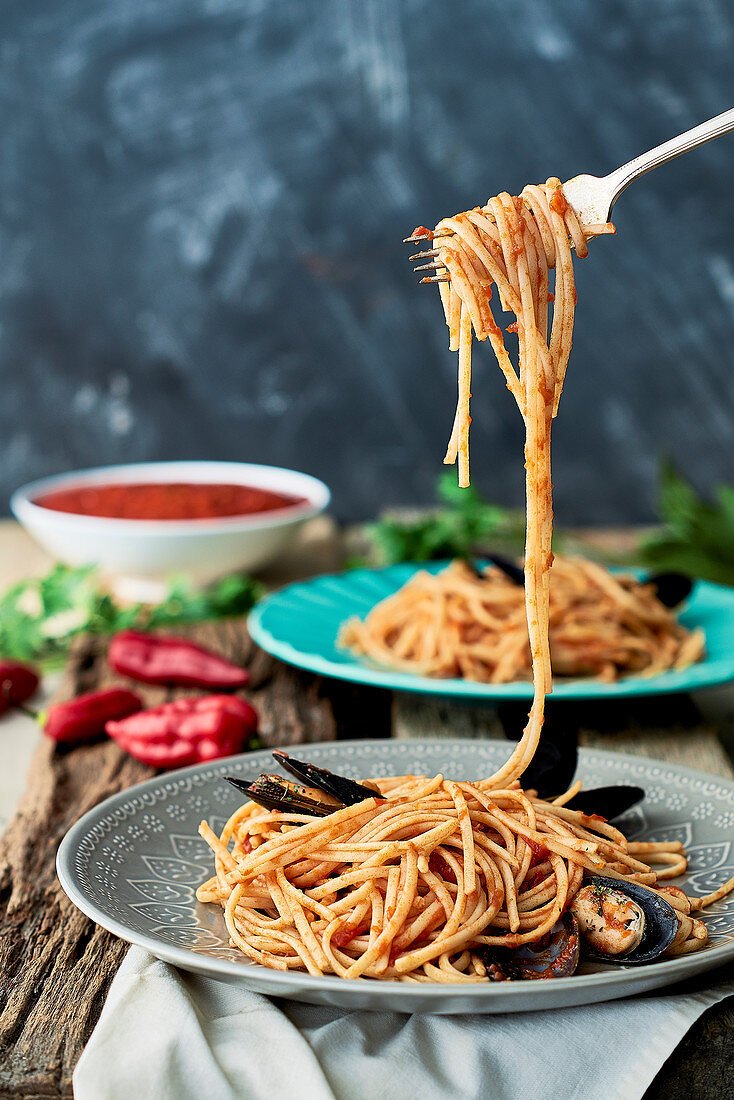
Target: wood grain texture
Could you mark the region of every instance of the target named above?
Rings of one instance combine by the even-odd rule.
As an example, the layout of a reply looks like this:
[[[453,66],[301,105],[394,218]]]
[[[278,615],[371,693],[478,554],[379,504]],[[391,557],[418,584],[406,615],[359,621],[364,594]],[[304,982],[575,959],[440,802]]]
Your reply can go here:
[[[393,736],[402,739],[442,738],[493,739],[504,739],[505,733],[497,709],[491,706],[477,706],[470,704],[456,705],[444,700],[408,693],[395,693],[393,697],[392,714]]]
[[[734,1001],[730,999],[707,1010],[690,1029],[677,1048],[666,1061],[645,1093],[644,1100],[721,1100],[732,1095],[734,1078]]]
[[[109,740],[62,753],[45,740],[34,758],[29,785],[17,813],[0,845],[0,1097],[21,1097],[70,1095],[71,1072],[102,1008],[107,989],[125,953],[127,946],[89,921],[69,901],[55,878],[55,852],[67,828],[82,814],[104,798],[153,774],[152,770],[127,757]],[[64,697],[94,687],[98,650],[94,643],[80,643],[72,656],[63,690]]]
[[[552,721],[554,737],[560,733],[577,738],[580,746],[647,756],[719,775],[734,776],[732,763],[720,740],[722,729],[728,730],[728,718],[705,717],[689,696],[673,696],[634,701],[614,700],[576,703],[558,700],[547,702],[547,727]],[[527,709],[523,703],[506,704],[500,707],[452,706],[441,700],[407,694],[395,694],[393,702],[393,733],[401,738],[442,737],[501,738],[506,735],[516,741],[524,725]]]
[[[0,844],[0,1098],[23,1099],[70,1096],[72,1071],[102,1009],[109,986],[128,946],[86,919],[67,899],[55,877],[54,856],[63,835],[79,816],[105,798],[155,773],[132,759],[109,740],[61,752],[45,740],[34,758],[29,785],[16,815]],[[249,640],[240,621],[189,629],[197,640],[250,667],[252,680],[248,696],[260,711],[263,739],[269,745],[328,740],[341,736],[386,736],[389,730],[389,698],[377,692],[362,693],[356,706],[350,688],[300,674],[266,656]],[[84,638],[76,646],[69,662],[60,698],[113,682],[104,661],[105,644]],[[172,694],[161,688],[141,688],[151,706]]]

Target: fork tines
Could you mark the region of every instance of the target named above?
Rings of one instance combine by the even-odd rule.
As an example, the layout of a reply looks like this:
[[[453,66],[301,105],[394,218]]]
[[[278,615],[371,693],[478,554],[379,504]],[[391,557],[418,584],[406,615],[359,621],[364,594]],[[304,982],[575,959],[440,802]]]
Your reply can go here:
[[[431,276],[423,277],[420,281],[421,283],[432,282],[450,282],[450,276],[444,264],[438,260],[433,260],[429,262],[413,268],[414,272],[418,273],[426,271],[434,272],[435,274]]]
[[[439,251],[435,248],[430,248],[418,252],[408,258],[412,261],[426,259],[430,262],[417,266],[413,269],[416,274],[425,271],[437,272],[437,274],[421,278],[420,283],[450,283],[450,276],[444,264],[438,259]],[[445,229],[429,234],[416,234],[404,239],[404,243],[428,243],[436,238],[446,237],[453,234],[452,230]]]
[[[452,230],[445,229],[434,232],[432,232],[430,236],[424,234],[416,235],[414,234],[407,238],[403,239],[403,243],[416,243],[420,244],[438,238],[448,236],[453,234]]]

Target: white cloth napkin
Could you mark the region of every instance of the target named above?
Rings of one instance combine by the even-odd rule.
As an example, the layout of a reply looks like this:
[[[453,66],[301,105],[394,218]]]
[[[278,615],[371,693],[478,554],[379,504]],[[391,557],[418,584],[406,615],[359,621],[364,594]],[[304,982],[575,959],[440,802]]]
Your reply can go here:
[[[523,1096],[543,1100],[638,1100],[670,1053],[706,1008],[734,993],[734,967],[716,972],[716,988],[705,988],[711,974],[660,993],[591,1006],[525,1014],[440,1016],[350,1012],[267,998],[239,986],[225,984],[174,969],[139,948],[131,948],[113,983],[101,1016],[74,1074],[75,1100],[450,1100],[514,1100]]]

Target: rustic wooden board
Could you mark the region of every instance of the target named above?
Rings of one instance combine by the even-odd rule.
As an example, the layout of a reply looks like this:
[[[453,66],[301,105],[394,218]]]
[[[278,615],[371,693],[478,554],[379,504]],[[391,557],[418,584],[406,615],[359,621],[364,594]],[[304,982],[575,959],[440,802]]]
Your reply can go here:
[[[62,836],[78,817],[101,800],[152,775],[153,771],[128,757],[113,742],[106,740],[63,752],[44,740],[34,759],[28,789],[7,832],[0,842],[0,1097],[17,1099],[71,1096],[72,1071],[99,1016],[111,982],[128,946],[86,919],[67,899],[55,877],[54,857]],[[386,736],[389,732],[389,697],[379,692],[361,692],[356,706],[350,687],[299,673],[270,658],[252,644],[239,621],[189,631],[200,641],[249,666],[252,680],[248,696],[260,710],[263,740],[269,745],[330,740],[337,737]],[[114,681],[104,661],[105,646],[96,639],[81,639],[71,656],[60,697],[67,697]],[[159,688],[141,689],[150,705],[174,694]]]
[[[670,696],[637,701],[617,700],[578,703],[559,701],[548,703],[548,720],[553,723],[554,733],[577,738],[581,746],[646,756],[720,775],[734,776],[734,768],[721,743],[721,724],[713,718],[704,716],[689,696]],[[515,740],[522,729],[527,715],[527,707],[521,703],[506,704],[498,708],[472,705],[452,706],[444,701],[405,693],[394,695],[392,711],[394,736],[401,738],[441,737],[502,738],[507,734]]]
[[[60,838],[77,817],[102,799],[148,776],[152,772],[124,755],[113,743],[107,741],[62,753],[45,742],[37,752],[27,793],[0,847],[0,1100],[71,1096],[72,1071],[101,1011],[109,985],[126,951],[126,945],[88,921],[68,901],[56,881],[53,862]],[[248,664],[252,678],[249,694],[260,710],[263,740],[272,745],[347,737],[386,736],[392,727],[397,736],[503,737],[505,730],[516,735],[524,707],[491,708],[462,706],[405,694],[392,699],[389,695],[300,673],[272,660],[254,646],[238,622],[196,628],[190,631],[198,640]],[[730,764],[717,739],[719,725],[683,696],[633,707],[613,705],[555,708],[554,723],[579,735],[580,743],[669,759],[722,774],[732,774]],[[734,1010],[724,1005],[708,1011],[669,1059],[646,1094],[646,1100],[711,1100],[728,1094],[727,1075],[734,1060]],[[112,682],[104,661],[104,643],[83,638],[72,655],[61,692],[66,696]],[[142,689],[151,705],[172,695],[162,689]]]

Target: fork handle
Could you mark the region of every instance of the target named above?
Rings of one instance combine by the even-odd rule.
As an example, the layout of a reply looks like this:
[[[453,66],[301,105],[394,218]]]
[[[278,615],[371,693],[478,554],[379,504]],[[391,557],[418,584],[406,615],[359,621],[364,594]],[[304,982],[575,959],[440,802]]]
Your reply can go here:
[[[728,132],[734,130],[734,107],[716,116],[640,155],[609,174],[606,179],[613,194],[610,205],[610,210],[621,193],[636,179],[660,165],[682,154]]]

